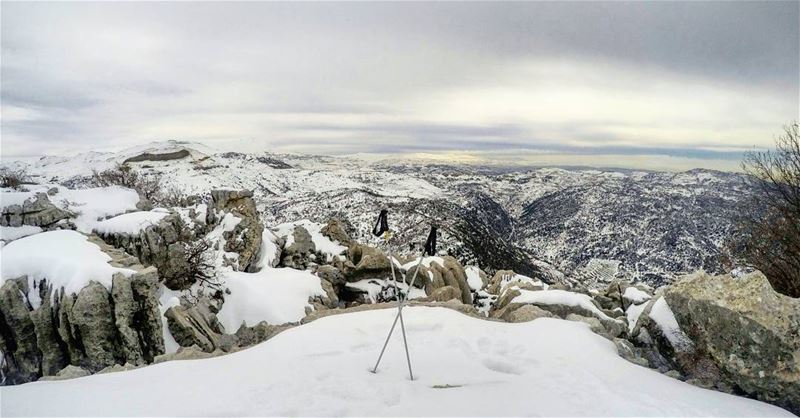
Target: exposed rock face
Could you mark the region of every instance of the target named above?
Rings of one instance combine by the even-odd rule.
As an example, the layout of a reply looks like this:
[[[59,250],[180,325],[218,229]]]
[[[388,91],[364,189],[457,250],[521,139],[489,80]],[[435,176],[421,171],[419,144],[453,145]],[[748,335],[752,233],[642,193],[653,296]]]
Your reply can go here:
[[[282,265],[286,267],[304,270],[311,263],[315,263],[318,259],[316,252],[316,246],[309,232],[303,227],[298,225],[293,228],[292,235],[292,239],[291,244],[286,247],[282,253]]]
[[[196,239],[196,232],[190,228],[177,213],[172,213],[160,220],[157,224],[146,227],[137,234],[98,234],[106,243],[122,249],[135,256],[146,265],[156,267],[166,286],[174,290],[178,290],[186,288],[192,284],[187,272],[191,269],[187,257],[187,249],[188,243]]]
[[[450,256],[442,257],[442,262],[432,261],[429,266],[419,265],[419,273],[416,272],[418,266],[415,265],[407,270],[405,274],[405,279],[408,284],[414,281],[415,286],[423,287],[428,295],[433,295],[439,288],[450,287],[457,291],[459,295],[458,300],[463,303],[468,305],[472,305],[472,292],[468,284],[463,266],[454,258]],[[414,279],[415,273],[417,276],[415,282]]]
[[[235,351],[265,341],[283,330],[291,328],[291,324],[277,325],[271,325],[263,321],[251,327],[242,326],[233,334],[229,334],[219,322],[216,316],[218,305],[210,299],[203,297],[191,306],[183,305],[172,307],[165,312],[170,332],[181,347],[178,354],[172,354],[160,357],[157,362],[172,359],[195,358],[204,358],[203,356],[195,357],[190,353],[181,354],[182,350],[194,350],[205,353],[218,354]]]
[[[72,365],[69,365],[54,375],[43,376],[40,380],[45,381],[51,381],[64,380],[88,376],[92,374],[90,371],[80,367]]]
[[[321,234],[336,242],[337,241],[345,246],[350,247],[354,242],[347,232],[347,226],[342,220],[336,219],[331,219],[326,226],[321,229]]]
[[[255,271],[254,263],[257,261],[261,244],[263,228],[256,207],[252,191],[246,190],[211,190],[213,212],[209,210],[208,223],[212,224],[216,217],[216,212],[228,212],[242,219],[233,230],[225,233],[226,245],[225,250],[239,254],[238,263],[239,271]]]
[[[129,158],[123,161],[123,164],[132,162],[153,161],[164,161],[181,159],[189,156],[190,152],[186,149],[183,149],[172,152],[158,153],[150,153],[146,152]]]
[[[354,266],[352,270],[347,273],[347,281],[353,282],[365,279],[376,278],[382,279],[391,276],[391,266],[388,257],[379,249],[364,245],[356,244],[351,246],[348,252],[348,258]]]
[[[732,386],[759,399],[782,406],[796,413],[800,413],[800,299],[792,298],[776,293],[764,275],[758,272],[737,278],[728,275],[710,276],[702,271],[685,277],[667,289],[664,295],[681,328],[692,340],[698,354],[706,357],[720,369],[722,377]]]
[[[197,346],[205,352],[212,352],[218,348],[228,352],[235,343],[235,339],[225,333],[224,327],[220,324],[216,316],[218,310],[213,302],[204,297],[192,306],[173,306],[165,312],[169,329],[176,342],[183,347]]]
[[[27,278],[6,281],[0,289],[0,347],[5,357],[3,371],[9,384],[25,383],[43,376],[54,376],[70,364],[94,372],[115,364],[143,365],[152,362],[155,356],[165,352],[159,311],[157,289],[159,282],[156,268],[150,267],[127,277],[119,273],[114,277],[110,291],[97,282],[91,282],[76,294],[65,294],[63,289],[52,289],[45,280],[36,283],[35,289],[29,289]],[[41,304],[34,309],[29,300],[41,299]],[[37,292],[37,298],[30,292]]]
[[[21,205],[11,205],[3,207],[0,216],[0,226],[5,226],[18,227],[24,225],[38,226],[44,228],[50,227],[62,220],[70,218],[73,215],[68,212],[60,209],[51,203],[46,193],[37,193],[34,198],[26,201]]]

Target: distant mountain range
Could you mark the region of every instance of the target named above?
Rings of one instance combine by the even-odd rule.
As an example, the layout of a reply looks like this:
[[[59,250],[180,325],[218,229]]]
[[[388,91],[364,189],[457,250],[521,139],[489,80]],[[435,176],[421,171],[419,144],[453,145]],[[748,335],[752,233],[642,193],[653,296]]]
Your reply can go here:
[[[165,182],[187,193],[203,193],[215,188],[252,188],[267,225],[307,218],[322,223],[335,216],[347,222],[355,239],[378,244],[369,232],[375,217],[382,206],[390,209],[390,221],[396,233],[392,245],[397,253],[410,255],[420,251],[430,223],[440,226],[440,248],[471,264],[476,264],[488,271],[507,269],[553,281],[566,277],[575,280],[606,280],[617,275],[659,286],[680,274],[703,268],[713,273],[720,270],[718,258],[720,249],[733,232],[733,218],[751,190],[744,175],[699,169],[678,173],[637,171],[547,168],[525,169],[401,161],[286,154],[217,152],[198,144],[170,141],[112,153],[90,153],[69,157],[44,157],[38,161],[22,163],[41,182],[67,182],[74,185],[93,172],[124,162],[145,173],[161,173]]]

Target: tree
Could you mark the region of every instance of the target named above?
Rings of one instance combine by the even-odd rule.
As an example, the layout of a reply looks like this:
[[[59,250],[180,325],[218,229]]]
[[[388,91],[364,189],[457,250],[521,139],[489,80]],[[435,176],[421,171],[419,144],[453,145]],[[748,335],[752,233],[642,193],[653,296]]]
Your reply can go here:
[[[774,150],[748,153],[743,162],[743,169],[748,174],[756,192],[754,198],[743,212],[740,227],[742,241],[737,244],[735,252],[750,264],[764,273],[776,291],[792,297],[800,297],[800,125],[795,122],[784,126],[784,133],[776,138]]]

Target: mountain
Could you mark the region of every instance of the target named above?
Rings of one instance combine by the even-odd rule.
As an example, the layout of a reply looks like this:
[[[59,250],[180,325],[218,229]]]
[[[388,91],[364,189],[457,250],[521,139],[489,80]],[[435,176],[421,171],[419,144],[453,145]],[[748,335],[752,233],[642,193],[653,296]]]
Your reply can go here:
[[[304,218],[323,223],[334,216],[348,223],[352,237],[362,242],[379,244],[369,231],[379,209],[388,207],[395,236],[391,244],[394,252],[408,256],[419,252],[430,224],[437,224],[441,233],[439,246],[465,263],[475,264],[488,271],[509,269],[552,282],[563,274],[577,281],[607,280],[618,275],[656,285],[668,283],[678,275],[703,268],[710,272],[722,272],[718,259],[723,244],[734,232],[732,220],[751,190],[744,175],[699,169],[678,173],[618,170],[495,167],[436,163],[406,159],[319,156],[291,154],[220,152],[198,144],[169,140],[112,153],[90,153],[69,157],[46,157],[27,164],[28,172],[44,181],[80,184],[95,170],[104,170],[124,161],[146,175],[160,175],[166,184],[184,193],[201,194],[215,188],[252,189],[265,224],[272,225]]]

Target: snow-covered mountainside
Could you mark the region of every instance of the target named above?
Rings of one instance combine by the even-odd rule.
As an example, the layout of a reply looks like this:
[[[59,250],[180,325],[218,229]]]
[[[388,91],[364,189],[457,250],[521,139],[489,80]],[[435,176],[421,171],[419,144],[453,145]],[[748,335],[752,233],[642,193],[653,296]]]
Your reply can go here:
[[[440,245],[464,263],[475,264],[488,271],[507,269],[547,279],[563,273],[580,281],[606,280],[616,275],[660,286],[680,274],[702,268],[712,272],[719,272],[718,256],[725,239],[731,235],[734,215],[749,190],[743,175],[703,170],[674,173],[631,171],[606,171],[550,168],[520,169],[433,164],[403,160],[218,152],[198,144],[169,141],[112,153],[92,153],[69,157],[46,157],[24,165],[40,182],[78,184],[94,170],[104,170],[124,161],[144,173],[161,173],[165,182],[184,193],[201,194],[215,188],[252,189],[265,225],[270,226],[306,218],[322,224],[334,216],[348,222],[355,240],[374,243],[369,233],[378,208],[388,207],[395,232],[394,250],[406,256],[419,251],[429,224],[436,223],[441,229]]]
[[[398,333],[387,352],[386,360],[376,374],[370,373],[372,355],[378,351],[395,311],[387,309],[331,316],[282,333],[265,343],[230,355],[196,361],[173,361],[120,373],[108,373],[60,382],[39,382],[0,389],[3,416],[269,416],[575,416],[792,416],[788,411],[763,403],[696,387],[622,360],[617,354],[613,343],[591,332],[586,324],[545,318],[518,324],[484,321],[442,308],[411,307],[406,310],[406,327],[411,336],[412,356],[417,374],[414,381],[409,381]]]

